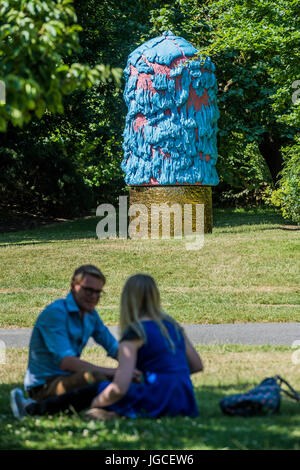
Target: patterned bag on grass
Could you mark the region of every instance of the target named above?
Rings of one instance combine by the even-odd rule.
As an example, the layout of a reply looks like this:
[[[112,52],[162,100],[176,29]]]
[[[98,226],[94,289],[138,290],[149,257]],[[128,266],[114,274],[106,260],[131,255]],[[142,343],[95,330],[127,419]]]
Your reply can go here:
[[[275,376],[263,380],[258,386],[246,393],[242,394],[229,395],[221,400],[220,403],[221,410],[226,414],[232,416],[245,416],[243,417],[255,416],[268,413],[271,414],[279,411],[281,396],[281,392],[283,392],[295,400],[300,401],[300,394],[295,391],[288,382],[279,376]],[[282,384],[285,384],[289,390],[282,389]]]

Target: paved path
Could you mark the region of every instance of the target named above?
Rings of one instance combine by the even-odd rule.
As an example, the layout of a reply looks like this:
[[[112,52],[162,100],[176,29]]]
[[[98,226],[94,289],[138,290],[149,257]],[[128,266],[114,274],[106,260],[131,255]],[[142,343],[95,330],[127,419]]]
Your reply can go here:
[[[193,344],[237,344],[260,345],[268,344],[277,345],[286,345],[291,346],[294,341],[300,341],[300,322],[298,323],[285,323],[235,324],[185,325],[184,327],[187,334]],[[28,347],[32,330],[29,328],[22,328],[20,329],[0,329],[0,341],[4,341],[6,348],[21,348]],[[118,328],[114,326],[109,328],[114,335],[118,338]],[[87,345],[91,346],[95,343],[91,339]]]

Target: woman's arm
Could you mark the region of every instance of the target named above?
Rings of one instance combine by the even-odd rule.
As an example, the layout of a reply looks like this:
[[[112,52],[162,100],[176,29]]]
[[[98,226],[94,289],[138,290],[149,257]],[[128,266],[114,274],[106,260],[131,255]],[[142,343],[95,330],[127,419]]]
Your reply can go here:
[[[100,407],[105,407],[113,404],[121,399],[127,392],[133,377],[137,358],[137,352],[143,343],[142,339],[135,339],[137,340],[122,341],[119,346],[119,351],[118,355],[119,365],[116,371],[113,382],[106,387],[91,403],[91,408]]]
[[[190,371],[191,374],[202,371],[204,369],[202,361],[199,355],[188,338],[187,337],[184,331],[183,330],[184,341],[185,339],[186,354]]]

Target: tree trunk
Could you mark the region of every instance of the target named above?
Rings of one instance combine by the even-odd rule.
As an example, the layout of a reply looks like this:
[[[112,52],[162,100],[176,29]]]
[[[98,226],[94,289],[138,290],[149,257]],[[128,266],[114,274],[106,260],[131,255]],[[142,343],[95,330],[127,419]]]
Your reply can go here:
[[[262,140],[259,144],[259,149],[261,154],[266,162],[271,174],[272,179],[274,184],[277,183],[280,176],[279,173],[283,167],[283,159],[281,154],[280,149],[284,142],[279,138],[275,136],[275,137],[268,133],[264,133]]]

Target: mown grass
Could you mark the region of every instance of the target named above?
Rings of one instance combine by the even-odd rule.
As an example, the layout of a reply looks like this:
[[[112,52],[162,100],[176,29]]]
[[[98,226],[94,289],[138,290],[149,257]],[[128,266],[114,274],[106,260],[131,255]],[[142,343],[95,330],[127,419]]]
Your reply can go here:
[[[5,363],[2,367],[0,374],[0,449],[107,449],[125,449],[129,450],[148,449],[186,449],[190,450],[227,449],[300,449],[300,404],[283,396],[280,412],[275,415],[247,418],[233,418],[223,415],[219,407],[219,400],[227,394],[245,392],[267,377],[279,374],[289,381],[296,389],[300,389],[299,365],[293,364],[291,359],[292,349],[284,346],[251,346],[229,345],[223,346],[210,345],[197,347],[205,366],[204,372],[192,376],[201,416],[193,419],[182,417],[153,420],[138,419],[134,420],[122,418],[112,422],[85,422],[83,414],[70,416],[62,414],[52,417],[27,417],[21,422],[14,420],[9,407],[9,390],[16,386],[21,386],[27,362],[28,349],[8,349]],[[99,348],[88,348],[82,358],[98,364],[112,365],[113,361],[106,358]]]
[[[166,311],[183,323],[281,322],[300,321],[299,296],[299,231],[291,228],[276,211],[268,209],[236,210],[221,209],[214,211],[214,229],[212,234],[205,235],[204,247],[199,250],[188,251],[184,240],[100,240],[96,238],[96,226],[99,219],[92,217],[21,232],[0,234],[0,254],[2,267],[0,275],[0,327],[32,327],[41,309],[56,298],[65,296],[69,288],[69,280],[74,269],[80,264],[91,263],[98,265],[107,276],[106,293],[99,306],[99,311],[104,322],[111,325],[118,323],[119,300],[122,287],[127,277],[136,272],[147,272],[155,278],[161,291],[162,301]]]

